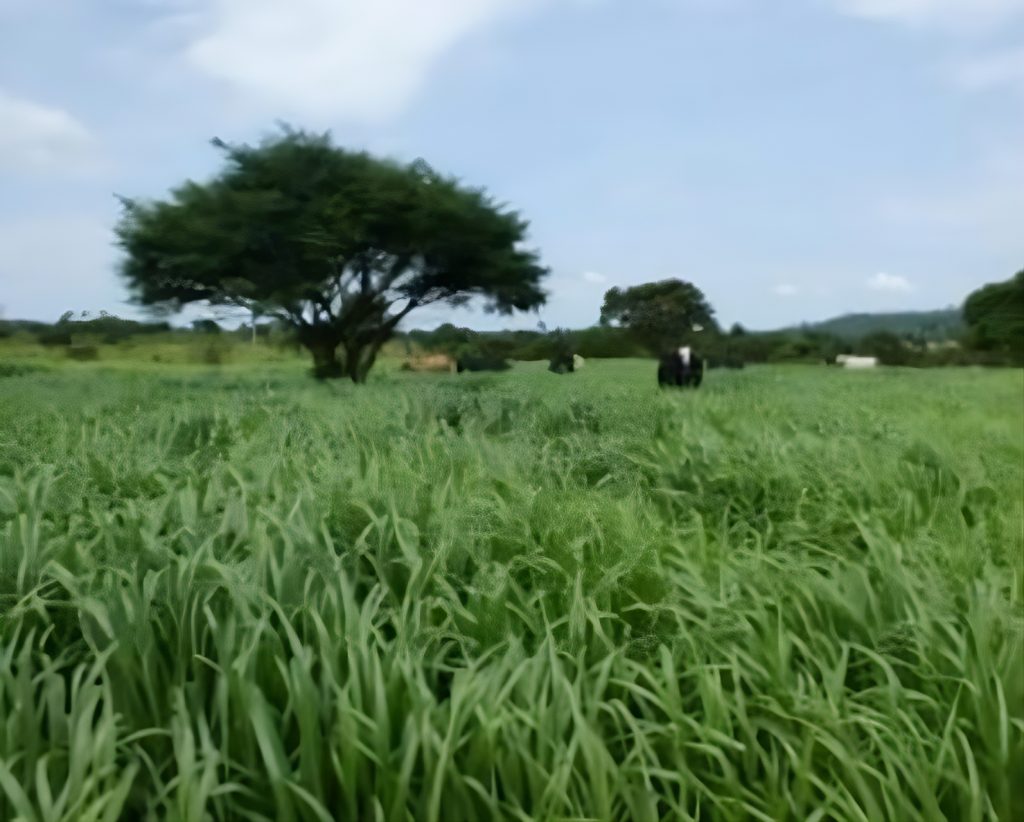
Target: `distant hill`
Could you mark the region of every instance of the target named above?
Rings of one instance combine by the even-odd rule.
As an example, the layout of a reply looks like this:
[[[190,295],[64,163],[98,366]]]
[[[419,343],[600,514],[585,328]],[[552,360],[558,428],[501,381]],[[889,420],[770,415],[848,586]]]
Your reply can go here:
[[[964,328],[961,309],[952,308],[930,311],[882,313],[854,313],[802,326],[806,329],[830,333],[845,339],[854,340],[876,331],[887,331],[900,335],[911,334],[920,336],[929,341],[941,341],[958,338]]]

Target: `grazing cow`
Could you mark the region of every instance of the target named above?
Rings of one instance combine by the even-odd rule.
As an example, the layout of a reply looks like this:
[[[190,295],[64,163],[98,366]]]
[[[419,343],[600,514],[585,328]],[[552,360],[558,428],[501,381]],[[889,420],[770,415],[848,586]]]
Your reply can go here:
[[[847,369],[853,369],[857,370],[874,368],[878,366],[879,362],[877,357],[869,357],[847,356],[842,360],[842,366]]]
[[[424,356],[412,357],[406,360],[401,367],[404,371],[425,372],[454,372],[456,369],[456,361],[451,357],[444,354],[429,354]]]
[[[575,370],[575,359],[574,355],[567,351],[558,351],[550,357],[548,369],[551,373],[562,374],[573,373]]]
[[[658,381],[659,387],[671,386],[696,388],[700,386],[703,377],[704,363],[702,359],[692,352],[691,347],[687,346],[666,354],[661,357],[658,370]]]

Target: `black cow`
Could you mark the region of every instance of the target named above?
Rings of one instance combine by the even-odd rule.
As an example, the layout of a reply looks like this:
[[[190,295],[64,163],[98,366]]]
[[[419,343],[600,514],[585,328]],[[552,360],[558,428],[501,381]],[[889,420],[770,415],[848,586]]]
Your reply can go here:
[[[658,371],[658,381],[659,387],[671,386],[696,388],[700,386],[703,377],[704,361],[699,357],[687,346],[665,354],[660,359]]]
[[[549,362],[548,370],[554,373],[560,374],[573,373],[575,370],[575,360],[571,351],[561,351],[553,354]]]

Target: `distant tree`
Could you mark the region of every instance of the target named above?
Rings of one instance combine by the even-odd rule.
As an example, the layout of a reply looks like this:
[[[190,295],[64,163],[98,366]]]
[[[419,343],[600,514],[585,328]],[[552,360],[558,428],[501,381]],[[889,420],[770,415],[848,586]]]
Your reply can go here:
[[[215,320],[209,319],[199,319],[192,322],[192,328],[196,333],[207,334],[220,334],[222,330],[220,326]]]
[[[168,201],[150,203],[128,200],[116,234],[126,254],[122,272],[139,303],[176,309],[187,303],[236,306],[289,323],[312,356],[316,377],[346,376],[363,383],[380,350],[403,318],[416,309],[434,303],[464,304],[476,295],[484,299],[486,309],[506,313],[534,308],[546,299],[539,285],[546,274],[535,253],[522,247],[528,225],[518,214],[495,203],[481,190],[468,188],[419,161],[407,166],[335,147],[329,137],[288,130],[256,147],[214,142],[226,155],[226,167],[211,182],[188,182],[172,192]]]
[[[730,329],[729,335],[733,337],[739,337],[746,336],[747,332],[745,328],[739,323],[734,323]]]
[[[964,307],[964,320],[967,326],[966,342],[969,347],[979,351],[996,352],[1006,355],[1010,361],[1016,364],[1024,364],[1024,269],[1008,281],[986,285],[969,295]]]
[[[707,330],[710,334],[717,331],[712,310],[701,290],[691,283],[675,279],[634,286],[626,289],[613,288],[606,292],[600,318],[601,324],[625,327],[651,353],[656,354],[662,350],[680,345],[692,339],[696,329]]]
[[[453,356],[474,339],[476,333],[469,328],[457,327],[451,323],[444,323],[431,332],[416,332],[424,334],[421,338],[425,347],[432,351],[443,352]]]

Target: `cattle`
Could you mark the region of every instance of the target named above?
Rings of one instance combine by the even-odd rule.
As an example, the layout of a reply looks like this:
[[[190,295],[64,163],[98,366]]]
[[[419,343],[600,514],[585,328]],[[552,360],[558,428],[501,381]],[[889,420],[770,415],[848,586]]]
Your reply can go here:
[[[658,381],[659,387],[699,387],[703,377],[704,363],[702,359],[694,353],[690,347],[686,346],[663,355],[660,359],[658,370]]]
[[[845,356],[841,363],[842,367],[846,369],[852,369],[857,370],[874,368],[878,366],[879,362],[877,357]]]
[[[550,359],[548,369],[551,373],[562,374],[573,373],[575,370],[575,357],[570,351],[560,350],[553,354]]]
[[[456,369],[456,361],[451,357],[444,354],[431,354],[415,357],[411,357],[402,364],[401,368],[406,371],[423,372],[454,372]]]

